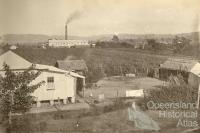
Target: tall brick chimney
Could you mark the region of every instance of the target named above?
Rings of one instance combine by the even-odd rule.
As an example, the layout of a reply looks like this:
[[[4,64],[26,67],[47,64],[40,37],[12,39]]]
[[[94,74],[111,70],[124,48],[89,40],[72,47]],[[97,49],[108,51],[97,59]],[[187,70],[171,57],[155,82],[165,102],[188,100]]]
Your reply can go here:
[[[68,38],[68,34],[67,23],[65,26],[65,40],[69,39]]]

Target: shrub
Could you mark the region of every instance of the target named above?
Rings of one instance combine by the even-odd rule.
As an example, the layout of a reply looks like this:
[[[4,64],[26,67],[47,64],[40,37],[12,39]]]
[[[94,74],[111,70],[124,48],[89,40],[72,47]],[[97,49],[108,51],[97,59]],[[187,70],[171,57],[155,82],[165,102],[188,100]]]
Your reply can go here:
[[[159,89],[155,90],[157,89],[148,90],[150,91],[146,92],[145,100],[146,104],[148,101],[154,101],[156,103],[165,103],[174,102],[172,103],[179,102],[192,103],[196,102],[197,98],[197,89],[192,87],[184,81],[183,77],[180,75],[176,76],[178,77],[171,76],[169,79],[169,83],[168,86],[163,86]]]

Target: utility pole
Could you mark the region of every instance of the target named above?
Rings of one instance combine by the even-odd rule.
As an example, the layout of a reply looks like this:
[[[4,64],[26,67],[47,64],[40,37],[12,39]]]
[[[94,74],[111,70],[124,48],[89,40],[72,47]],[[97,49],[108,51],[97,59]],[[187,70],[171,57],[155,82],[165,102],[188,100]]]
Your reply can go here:
[[[121,65],[120,63],[120,71],[122,77],[123,75],[122,74],[122,70]]]

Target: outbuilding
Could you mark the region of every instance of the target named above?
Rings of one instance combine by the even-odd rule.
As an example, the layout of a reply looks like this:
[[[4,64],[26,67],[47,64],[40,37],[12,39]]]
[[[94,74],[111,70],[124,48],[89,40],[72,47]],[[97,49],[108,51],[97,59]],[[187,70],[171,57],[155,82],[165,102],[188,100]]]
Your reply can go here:
[[[55,66],[60,69],[70,71],[75,72],[81,75],[85,75],[85,74],[88,70],[86,63],[83,59],[79,60],[59,60],[57,61]]]
[[[169,58],[162,64],[160,64],[159,71],[159,78],[163,80],[167,80],[171,75],[176,76],[179,74],[181,74],[186,82],[190,84],[192,86],[196,88],[200,87],[199,86],[200,80],[200,64],[198,60],[187,58]]]

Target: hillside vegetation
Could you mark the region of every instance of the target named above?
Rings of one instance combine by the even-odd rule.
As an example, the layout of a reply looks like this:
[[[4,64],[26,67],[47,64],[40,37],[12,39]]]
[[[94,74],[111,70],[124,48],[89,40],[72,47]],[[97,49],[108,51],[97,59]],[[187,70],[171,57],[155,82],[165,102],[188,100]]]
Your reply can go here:
[[[114,49],[101,49],[79,48],[74,49],[62,48],[50,48],[46,49],[32,48],[27,47],[23,48],[20,48],[13,51],[31,62],[36,63],[45,64],[54,66],[57,60],[64,60],[68,58],[69,56],[74,58],[72,59],[83,59],[85,60],[88,67],[87,80],[87,82],[95,82],[99,80],[101,78],[106,76],[121,75],[125,74],[126,73],[135,73],[139,75],[146,75],[148,71],[152,68],[158,67],[160,63],[162,63],[165,59],[166,61],[167,56],[153,55],[154,54],[142,53],[126,49],[122,49],[118,48]],[[146,69],[149,68],[149,70]]]

